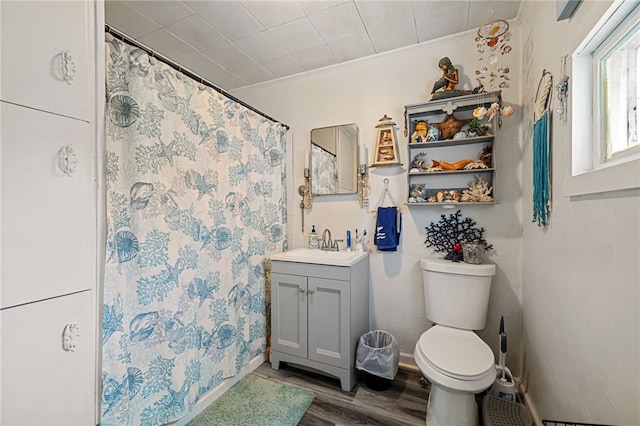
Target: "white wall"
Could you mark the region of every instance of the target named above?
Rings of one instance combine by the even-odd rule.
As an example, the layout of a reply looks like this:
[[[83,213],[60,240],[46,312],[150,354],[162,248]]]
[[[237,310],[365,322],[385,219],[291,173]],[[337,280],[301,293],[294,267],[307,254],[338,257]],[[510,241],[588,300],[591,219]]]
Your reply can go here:
[[[559,22],[555,21],[555,1],[530,2],[524,13],[522,31],[524,109],[523,214],[523,357],[525,386],[542,419],[556,419],[579,422],[631,425],[640,425],[640,352],[639,348],[640,332],[639,298],[640,272],[640,198],[638,190],[570,198],[564,195],[563,182],[569,171],[566,166],[571,134],[571,124],[564,126],[555,114],[552,128],[553,186],[553,208],[549,229],[543,231],[530,221],[532,206],[531,104],[543,69],[552,71],[555,85],[560,79],[560,57],[572,53],[611,3],[600,1],[583,1],[572,19]]]
[[[297,187],[302,183],[303,151],[309,149],[311,128],[357,122],[360,130],[360,141],[366,144],[372,154],[375,142],[375,127],[382,116],[386,114],[394,119],[398,126],[396,134],[404,167],[370,169],[370,211],[375,208],[384,188],[383,180],[388,177],[390,193],[404,211],[401,245],[396,253],[371,252],[371,328],[388,330],[399,342],[403,362],[412,362],[414,346],[420,336],[428,327],[424,307],[420,258],[430,254],[424,245],[426,225],[439,220],[441,214],[453,213],[438,206],[407,208],[407,139],[403,135],[404,105],[429,101],[432,84],[442,75],[436,64],[444,56],[449,56],[461,73],[459,89],[471,89],[477,61],[475,31],[465,34],[374,58],[232,92],[236,96],[290,126],[294,170],[288,170],[290,201],[290,247],[303,246],[313,223],[320,234],[324,228],[330,228],[335,238],[343,237],[346,229],[368,230],[369,236],[373,234],[375,214],[360,208],[355,195],[315,197],[312,211],[305,212],[305,233],[301,233],[301,215]],[[490,206],[462,206],[463,215],[475,219],[478,225],[486,229],[485,238],[495,246],[495,252],[488,260],[497,264],[497,274],[493,282],[487,328],[480,333],[497,354],[497,337],[500,314],[505,316],[510,348],[506,364],[517,374],[520,342],[520,305],[521,283],[520,271],[521,217],[521,148],[519,140],[520,115],[518,111],[513,117],[506,119],[494,154],[499,168],[495,183],[499,204]],[[519,84],[517,72],[513,72],[512,87],[502,93],[506,103],[518,103]],[[509,66],[517,71],[519,54],[513,51]],[[514,47],[519,43],[519,29],[512,28]]]

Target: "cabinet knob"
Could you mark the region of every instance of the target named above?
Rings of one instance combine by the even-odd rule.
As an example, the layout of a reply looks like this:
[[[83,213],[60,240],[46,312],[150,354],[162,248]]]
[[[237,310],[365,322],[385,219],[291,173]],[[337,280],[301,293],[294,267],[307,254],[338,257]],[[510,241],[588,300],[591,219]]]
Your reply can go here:
[[[314,289],[309,289],[308,292],[309,294],[313,294],[314,293]]]
[[[299,292],[302,293],[306,292],[305,291],[305,289],[303,288],[299,288]]]

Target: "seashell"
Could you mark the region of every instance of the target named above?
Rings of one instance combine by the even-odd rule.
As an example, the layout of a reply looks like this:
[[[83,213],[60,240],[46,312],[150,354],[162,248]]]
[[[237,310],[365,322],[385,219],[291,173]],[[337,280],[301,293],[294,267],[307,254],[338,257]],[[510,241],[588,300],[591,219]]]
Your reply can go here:
[[[131,200],[130,201],[130,206],[135,210],[141,210],[145,208],[148,204],[150,199],[153,194],[154,189],[154,185],[150,183],[140,182],[136,182],[131,186],[130,193]]]
[[[102,383],[102,399],[104,403],[111,404],[118,400],[121,396],[120,385],[117,381],[110,376],[103,372]]]
[[[200,173],[193,169],[189,169],[185,174],[185,184],[187,188],[193,189],[197,189],[198,181],[202,179],[202,177]]]
[[[267,237],[270,241],[275,242],[281,241],[284,235],[283,229],[281,224],[276,223],[272,225],[267,229]]]
[[[478,107],[474,109],[473,114],[473,116],[480,119],[484,117],[486,115],[487,111],[487,110],[483,105],[482,107]]]
[[[129,398],[130,400],[134,398],[141,388],[144,380],[141,370],[135,367],[127,367],[127,375],[129,391]]]
[[[130,51],[129,56],[129,71],[133,74],[140,76],[147,76],[149,71],[149,56],[147,52],[141,49],[137,48]]]
[[[504,117],[508,117],[512,116],[515,110],[514,111],[514,107],[509,105],[510,106],[505,106],[502,110],[502,114]]]
[[[454,134],[453,139],[456,140],[465,139],[467,138],[467,134],[463,131],[461,131]]]
[[[506,82],[501,82],[499,85],[500,88],[509,88],[510,86],[510,84]]]
[[[147,339],[152,333],[159,319],[159,315],[157,311],[152,311],[150,312],[142,313],[133,318],[130,323],[130,340],[133,342],[139,342]]]
[[[139,106],[135,100],[129,96],[125,95],[114,95],[110,101],[110,111],[109,109],[110,120],[116,125],[120,127],[127,127],[136,122],[140,114]]]
[[[235,192],[230,192],[226,195],[225,200],[225,205],[227,210],[232,212],[236,210],[237,200],[237,196]]]
[[[216,135],[217,140],[216,141],[216,148],[218,152],[219,153],[223,153],[228,151],[229,149],[229,142],[228,137],[225,131],[223,130],[217,130]]]
[[[489,47],[493,47],[496,46],[499,40],[498,37],[494,37],[488,40],[487,44]]]
[[[136,257],[138,253],[139,249],[139,245],[137,237],[130,231],[124,230],[116,233],[115,237],[116,249],[119,263],[123,263],[126,262]]]
[[[268,153],[268,161],[270,166],[275,167],[281,164],[283,159],[283,155],[281,151],[276,148],[272,148]]]
[[[230,229],[224,226],[220,226],[216,232],[216,248],[219,250],[223,250],[231,246],[232,240],[232,233]]]
[[[237,333],[236,332],[236,328],[232,325],[227,323],[220,326],[216,333],[217,335],[217,349],[223,349],[231,345],[235,341]]]
[[[494,54],[493,54],[489,56],[489,62],[490,64],[494,64],[498,61],[498,57]]]
[[[512,49],[512,47],[508,45],[506,46],[502,49],[502,54],[506,54],[510,52]]]

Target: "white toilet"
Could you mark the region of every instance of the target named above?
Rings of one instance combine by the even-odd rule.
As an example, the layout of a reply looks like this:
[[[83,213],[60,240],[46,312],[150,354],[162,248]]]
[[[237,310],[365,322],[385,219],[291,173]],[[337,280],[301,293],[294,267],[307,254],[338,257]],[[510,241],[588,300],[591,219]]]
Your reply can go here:
[[[478,264],[457,263],[442,259],[430,258],[423,258],[421,262],[427,318],[436,324],[421,335],[415,347],[414,356],[416,364],[431,384],[427,410],[426,422],[428,426],[452,426],[479,425],[479,419],[475,395],[489,388],[494,383],[496,376],[495,359],[491,348],[472,331],[485,329],[490,289],[492,277],[495,273],[495,264]]]

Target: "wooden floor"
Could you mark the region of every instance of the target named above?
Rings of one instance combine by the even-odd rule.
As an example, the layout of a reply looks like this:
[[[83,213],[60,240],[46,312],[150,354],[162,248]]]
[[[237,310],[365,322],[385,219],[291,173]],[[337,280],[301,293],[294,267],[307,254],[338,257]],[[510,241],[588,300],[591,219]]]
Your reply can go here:
[[[338,379],[307,371],[282,363],[279,370],[273,370],[269,362],[265,362],[251,374],[280,383],[308,390],[315,394],[314,400],[299,424],[303,426],[364,425],[425,425],[426,409],[428,394],[428,383],[426,388],[420,383],[421,373],[400,368],[389,389],[382,391],[373,390],[368,387],[363,373],[359,372],[357,383],[350,392],[342,391]]]

